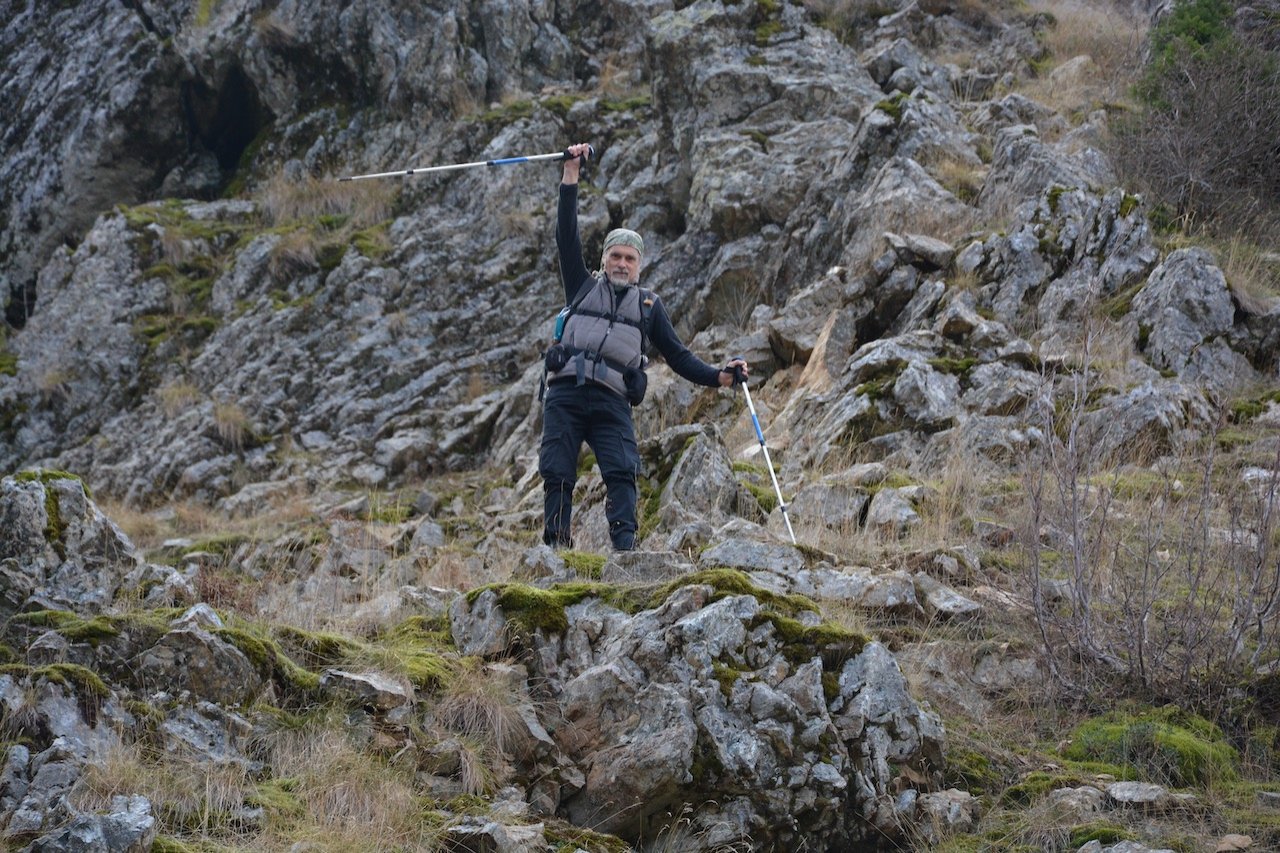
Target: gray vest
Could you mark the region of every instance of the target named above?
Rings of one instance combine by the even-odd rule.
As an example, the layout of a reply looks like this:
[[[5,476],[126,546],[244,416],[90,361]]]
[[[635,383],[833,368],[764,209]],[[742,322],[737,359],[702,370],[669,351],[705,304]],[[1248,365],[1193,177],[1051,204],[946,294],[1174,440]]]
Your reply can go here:
[[[628,394],[621,368],[639,368],[642,363],[642,324],[641,287],[628,286],[620,297],[615,297],[613,286],[603,276],[597,276],[586,286],[590,288],[565,323],[562,341],[574,354],[565,366],[549,379],[569,378],[602,384],[624,397]]]

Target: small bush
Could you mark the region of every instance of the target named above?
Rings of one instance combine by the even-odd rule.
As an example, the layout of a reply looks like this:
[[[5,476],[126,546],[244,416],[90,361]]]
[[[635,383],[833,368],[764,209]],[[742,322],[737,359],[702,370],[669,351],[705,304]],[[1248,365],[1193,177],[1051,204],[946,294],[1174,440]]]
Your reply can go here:
[[[1217,231],[1276,226],[1280,221],[1280,60],[1280,55],[1257,34],[1232,31],[1232,6],[1223,0],[1182,0],[1151,32],[1151,56],[1136,92],[1143,108],[1139,114],[1117,125],[1115,156],[1122,173],[1174,210],[1184,225],[1202,225]]]

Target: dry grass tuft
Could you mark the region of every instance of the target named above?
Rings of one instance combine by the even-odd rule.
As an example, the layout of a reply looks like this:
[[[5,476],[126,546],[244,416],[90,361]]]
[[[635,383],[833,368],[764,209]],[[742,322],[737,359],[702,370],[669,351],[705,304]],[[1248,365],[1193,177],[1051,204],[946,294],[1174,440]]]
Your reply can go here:
[[[400,184],[395,181],[366,180],[362,181],[338,181],[331,178],[318,178],[310,176],[294,179],[280,173],[267,181],[259,191],[259,200],[272,225],[311,221],[327,217],[343,217],[346,224],[357,230],[379,224],[391,216]]]
[[[982,188],[986,177],[987,167],[976,165],[968,159],[953,155],[937,155],[930,158],[928,162],[922,163],[934,178],[940,184],[962,202],[970,205],[975,203]]]
[[[199,388],[189,381],[180,379],[166,381],[157,391],[157,396],[161,409],[167,417],[172,418],[190,409],[203,399],[203,395]]]
[[[344,850],[435,849],[440,842],[437,828],[430,823],[424,801],[414,791],[413,768],[380,759],[359,748],[352,740],[349,722],[344,714],[333,712],[308,721],[301,727],[285,729],[264,736],[260,745],[275,779],[283,781],[289,809],[279,809],[267,832],[277,846],[286,847],[291,842],[307,842],[307,849]]]
[[[234,401],[224,400],[217,400],[213,406],[213,418],[219,439],[230,448],[238,450],[243,448],[251,433],[251,422],[248,415],[240,404]]]
[[[432,722],[442,730],[459,736],[469,746],[473,759],[469,772],[463,776],[473,793],[479,793],[483,786],[502,780],[503,770],[509,758],[525,751],[528,747],[528,726],[523,722],[521,708],[528,701],[522,690],[522,683],[518,684],[509,671],[475,664],[472,669],[450,680],[431,711]]]
[[[145,551],[159,546],[165,537],[165,525],[155,514],[133,508],[122,502],[99,496],[97,503],[100,510],[125,533],[133,544]]]
[[[78,808],[90,812],[108,810],[115,795],[143,795],[158,807],[155,813],[163,833],[171,835],[193,835],[224,839],[237,835],[238,818],[255,786],[247,767],[239,764],[202,762],[174,753],[161,753],[139,743],[114,747],[100,762],[89,765],[74,787],[71,798]]]
[[[1246,313],[1257,315],[1267,314],[1280,300],[1280,256],[1270,247],[1261,245],[1242,235],[1235,235],[1217,249],[1218,260],[1233,295]]]
[[[1052,57],[1049,69],[1025,86],[1032,97],[1069,115],[1128,100],[1128,88],[1139,75],[1148,26],[1145,21],[1116,5],[1069,0],[1065,2],[1048,2],[1037,0],[1033,4],[1034,9],[1052,14],[1054,23],[1043,32],[1044,45]],[[1068,73],[1054,73],[1065,63],[1083,55],[1090,61]]]

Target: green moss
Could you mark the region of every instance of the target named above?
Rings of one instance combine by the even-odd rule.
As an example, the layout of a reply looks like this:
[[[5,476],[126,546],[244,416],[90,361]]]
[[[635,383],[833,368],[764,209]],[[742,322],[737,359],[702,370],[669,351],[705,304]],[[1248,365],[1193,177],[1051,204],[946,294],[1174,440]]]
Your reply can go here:
[[[543,98],[540,102],[543,107],[554,113],[561,118],[565,118],[570,109],[582,98],[578,96],[569,94],[563,94]]]
[[[1179,787],[1204,786],[1218,780],[1231,780],[1238,777],[1236,752],[1214,725],[1203,719],[1172,706],[1134,714],[1119,712],[1085,722],[1074,731],[1064,756],[1077,761],[1100,761],[1133,768],[1147,779]]]
[[[695,744],[694,751],[690,765],[690,772],[695,789],[711,789],[725,773],[725,767],[717,752],[712,738],[698,738]]]
[[[602,834],[589,829],[581,828],[560,820],[551,819],[546,821],[544,833],[548,848],[558,853],[574,853],[578,851],[588,851],[588,853],[632,853],[634,847],[616,836]]]
[[[204,853],[205,848],[187,843],[172,837],[164,835],[158,835],[155,839],[150,848],[151,853]]]
[[[17,369],[18,359],[17,355],[8,349],[3,338],[0,338],[0,375],[17,376]]]
[[[217,329],[219,322],[216,317],[204,315],[184,317],[179,324],[180,331],[193,334],[200,339],[206,338]]]
[[[759,621],[767,621],[772,624],[782,644],[782,654],[795,665],[801,665],[810,661],[815,657],[821,657],[825,670],[837,673],[846,662],[859,654],[870,640],[867,636],[829,622],[823,622],[817,625],[807,625],[795,619],[775,613],[765,612]]]
[[[218,4],[218,0],[199,0],[195,13],[195,22],[197,26],[206,26],[211,22],[212,15]]]
[[[82,478],[75,474],[66,471],[54,469],[34,469],[20,472],[14,475],[14,479],[19,482],[39,482],[45,485],[61,480],[72,480],[78,482],[85,491],[86,496],[92,498],[92,494]]]
[[[297,779],[287,777],[274,779],[268,779],[261,782],[245,798],[247,805],[260,807],[270,814],[276,816],[300,817],[306,814],[307,807],[297,793],[299,786]]]
[[[949,750],[946,757],[945,781],[948,786],[967,790],[976,795],[991,794],[998,792],[1003,782],[1001,774],[993,765],[989,757],[973,749],[958,747]]]
[[[179,554],[183,556],[194,553],[209,553],[225,559],[231,557],[243,546],[253,541],[248,535],[236,533],[229,533],[210,536],[195,540],[191,544],[183,546],[179,549]]]
[[[1257,417],[1262,414],[1274,403],[1280,403],[1280,390],[1276,390],[1264,394],[1258,397],[1234,401],[1231,406],[1231,421],[1237,424],[1242,424]]]
[[[1027,806],[1035,804],[1053,791],[1058,789],[1080,787],[1086,785],[1087,781],[1083,776],[1067,772],[1057,772],[1033,771],[1025,776],[1021,781],[1007,787],[1001,792],[1000,801],[1007,806]]]
[[[940,372],[966,378],[971,370],[977,365],[978,361],[973,357],[963,357],[959,358],[947,357],[929,359],[928,363],[936,370]]]
[[[896,123],[900,123],[902,119],[904,110],[904,104],[909,96],[906,92],[897,91],[889,98],[878,101],[874,108],[883,112],[890,116]]]
[[[380,261],[391,251],[391,245],[388,235],[391,222],[387,221],[361,230],[352,235],[351,242],[352,246],[363,255],[371,260]]]
[[[374,639],[372,652],[374,661],[404,675],[418,690],[434,690],[449,685],[461,672],[459,662],[454,654],[444,651],[451,648],[451,641],[444,626],[423,616],[414,616]]]
[[[726,701],[732,696],[733,687],[743,675],[741,671],[718,661],[712,661],[712,675],[718,683],[722,694]]]
[[[607,99],[601,100],[600,107],[603,112],[631,112],[645,110],[651,104],[651,97],[648,93],[627,98],[611,100]]]
[[[570,550],[560,553],[568,568],[572,569],[580,576],[589,578],[593,580],[599,580],[606,560],[605,556],[592,553],[575,551]]]
[[[1060,259],[1064,254],[1062,247],[1058,243],[1056,233],[1048,233],[1039,239],[1038,244],[1038,249],[1040,254],[1047,259],[1052,260]]]
[[[599,593],[599,588],[591,584],[576,584],[558,585],[546,590],[522,584],[498,584],[479,588],[468,593],[468,600],[473,602],[478,595],[487,590],[493,590],[498,596],[498,603],[509,623],[524,634],[532,634],[538,630],[558,635],[568,629],[568,623],[564,608]]]
[[[83,666],[69,663],[57,663],[39,667],[34,667],[21,663],[0,664],[0,674],[27,681],[32,684],[42,681],[60,685],[74,698],[82,715],[90,725],[94,725],[103,702],[111,696],[111,691],[104,680],[91,670]]]
[[[125,708],[129,713],[152,726],[156,726],[165,720],[165,714],[151,702],[134,699],[126,699],[123,704]]]
[[[1047,200],[1050,213],[1054,215],[1058,213],[1061,198],[1068,189],[1061,185],[1054,185],[1047,191]]]
[[[12,625],[27,625],[32,627],[53,630],[72,642],[84,642],[96,647],[102,642],[117,637],[120,633],[124,617],[97,615],[87,619],[66,611],[43,610],[16,614],[9,619]]]
[[[345,242],[328,242],[320,245],[316,252],[316,262],[321,271],[326,272],[331,271],[339,265],[344,257],[348,247]]]
[[[1105,846],[1110,846],[1125,841],[1139,841],[1139,836],[1130,830],[1117,824],[1106,821],[1100,821],[1077,827],[1071,830],[1069,845],[1071,849],[1078,849],[1092,841],[1096,841]]]
[[[1118,212],[1120,217],[1126,218],[1138,208],[1141,202],[1137,196],[1127,193],[1125,193],[1119,206]]]
[[[249,660],[262,677],[272,679],[288,690],[309,694],[319,688],[319,676],[302,667],[285,654],[277,642],[245,627],[233,626],[212,629],[211,633],[240,650]]]
[[[111,695],[110,689],[101,677],[84,666],[68,663],[55,663],[47,666],[37,668],[32,671],[33,676],[42,677],[68,688],[81,697],[100,703]]]
[[[534,104],[531,100],[518,100],[492,110],[487,111],[480,116],[481,122],[507,124],[517,120],[532,117]]]
[[[760,506],[762,511],[767,515],[777,508],[779,503],[776,493],[771,488],[749,481],[742,483],[753,496]]]
[[[276,630],[278,640],[299,654],[306,666],[317,668],[342,663],[365,647],[353,639],[335,633],[320,631],[309,631],[287,625]]]
[[[639,515],[636,542],[642,541],[657,528],[660,519],[661,499],[663,486],[652,482],[647,478],[642,478],[638,480],[639,502]]]
[[[769,19],[760,24],[755,28],[754,37],[756,45],[763,47],[767,45],[772,38],[782,32],[784,28],[780,20],[773,19]]]
[[[1140,282],[1123,290],[1119,291],[1100,303],[1099,307],[1103,316],[1116,321],[1123,319],[1131,310],[1133,300],[1146,282]]]
[[[855,395],[868,397],[873,402],[888,396],[892,392],[897,376],[891,376],[868,381],[856,386],[854,390]]]
[[[767,154],[769,151],[769,138],[767,134],[757,129],[742,131],[742,134],[760,146],[761,150]]]
[[[45,486],[44,492],[46,516],[46,522],[43,532],[45,540],[52,546],[60,558],[65,559],[64,527],[62,522],[59,499],[56,490],[47,487],[52,483],[59,480],[73,480],[79,483],[87,496],[92,496],[81,478],[65,471],[45,469],[20,472],[13,477],[17,482],[39,482]]]
[[[390,500],[377,499],[370,502],[370,508],[364,520],[392,524],[399,524],[408,520],[413,514],[412,504],[398,499]]]
[[[707,585],[713,588],[712,601],[717,601],[729,596],[740,595],[749,595],[755,598],[766,608],[792,618],[805,611],[818,612],[818,607],[812,600],[800,595],[787,595],[771,592],[752,583],[747,574],[739,570],[720,567],[704,569],[681,577],[660,586],[647,596],[643,609],[651,609],[658,606],[680,588],[693,585]]]

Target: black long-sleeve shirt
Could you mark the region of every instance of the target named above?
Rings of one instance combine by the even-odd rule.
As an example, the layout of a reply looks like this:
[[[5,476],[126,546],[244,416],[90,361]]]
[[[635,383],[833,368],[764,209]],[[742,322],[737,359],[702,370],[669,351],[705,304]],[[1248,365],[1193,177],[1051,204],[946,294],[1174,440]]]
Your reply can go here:
[[[571,304],[578,291],[592,275],[584,262],[577,220],[577,184],[562,184],[560,188],[556,236],[562,282],[565,292],[565,304]],[[719,369],[705,362],[690,351],[678,337],[662,302],[656,293],[647,331],[648,339],[658,350],[676,373],[690,382],[710,387],[719,387]]]

